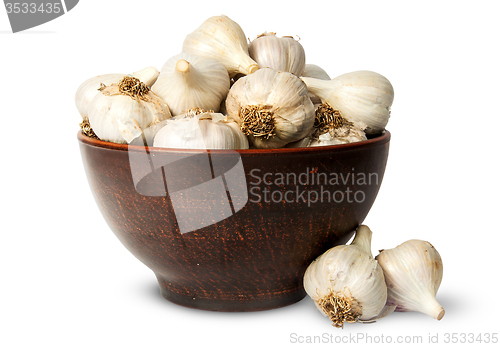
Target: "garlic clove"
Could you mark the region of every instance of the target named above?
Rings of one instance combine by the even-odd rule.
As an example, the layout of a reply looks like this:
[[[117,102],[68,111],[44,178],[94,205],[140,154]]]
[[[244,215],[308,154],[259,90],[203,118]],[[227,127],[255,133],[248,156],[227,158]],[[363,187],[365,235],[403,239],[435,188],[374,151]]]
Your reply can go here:
[[[347,73],[330,80],[324,80],[308,77],[302,77],[302,79],[307,85],[309,92],[321,98],[322,101],[337,110],[339,110],[344,118],[352,122],[356,126],[368,133],[373,134],[382,132],[385,128],[389,120],[390,114],[390,108],[392,104],[394,96],[394,91],[390,82],[383,76],[377,73],[370,71],[354,71],[356,72]]]
[[[301,76],[304,71],[306,58],[304,49],[300,43],[292,37],[288,36],[278,38],[275,33],[269,32],[265,32],[252,41],[250,43],[248,47],[249,54],[252,59],[256,61],[260,68],[268,67],[278,71],[289,72],[297,76]]]
[[[183,43],[182,52],[215,59],[224,65],[228,72],[230,77],[233,77],[239,73],[246,75],[255,72],[259,67],[255,61],[251,59],[248,53],[248,45],[245,34],[238,24],[225,15],[211,17],[204,22],[194,31],[186,37]]]
[[[163,66],[157,81],[156,81],[151,90],[164,100],[169,106],[171,113],[175,116],[182,114],[193,108],[199,108],[216,112],[219,111],[221,102],[226,96],[229,90],[230,84],[229,76],[225,67],[216,60],[187,53],[180,53],[170,58]]]
[[[99,94],[99,89],[102,84],[107,85],[114,83],[118,83],[127,74],[115,73],[110,73],[89,78],[80,85],[75,94],[75,103],[78,110],[84,120],[88,115],[88,105],[95,95]],[[155,67],[147,67],[143,69],[135,72],[127,76],[132,76],[137,78],[143,82],[150,88],[156,80],[160,72]]]
[[[91,101],[88,106],[88,118],[91,127],[95,133],[101,140],[118,143],[129,143],[142,134],[142,130],[171,117],[168,105],[151,91],[147,86],[138,79],[133,77],[124,76],[119,83],[101,87],[98,94]]]
[[[164,126],[155,134],[154,143],[154,147],[198,149],[248,149],[249,147],[247,138],[242,132],[236,122],[224,115],[219,113],[209,112],[202,110],[191,110],[186,113],[172,118],[166,121]]]
[[[291,142],[299,140],[309,134],[314,124],[314,107],[307,94],[307,89],[304,83],[296,76],[287,72],[281,72],[268,68],[263,68],[250,75],[238,79],[231,88],[226,99],[226,110],[229,116],[236,120],[240,125],[243,132],[247,135],[252,146],[256,148],[280,148]]]
[[[376,258],[384,271],[386,282],[388,289],[388,296],[387,305],[397,305],[396,311],[418,311],[426,314],[438,320],[442,319],[445,312],[442,306],[438,302],[435,297],[442,280],[443,272],[443,267],[441,257],[435,248],[428,242],[420,240],[409,240],[400,245],[395,248],[381,251]]]
[[[372,232],[367,226],[363,225],[356,230],[355,238],[350,245],[340,245],[332,248],[315,259],[307,268],[304,277],[304,287],[307,293],[314,301],[319,310],[331,319],[335,327],[342,327],[345,322],[351,323],[359,321],[368,321],[377,317],[385,307],[387,296],[387,290],[382,269],[371,254],[371,242]]]

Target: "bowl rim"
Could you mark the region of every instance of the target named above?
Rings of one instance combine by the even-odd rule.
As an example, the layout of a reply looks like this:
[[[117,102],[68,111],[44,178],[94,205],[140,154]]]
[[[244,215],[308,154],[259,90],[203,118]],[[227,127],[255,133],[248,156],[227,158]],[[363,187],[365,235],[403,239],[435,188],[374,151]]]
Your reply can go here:
[[[326,146],[290,148],[264,149],[196,149],[168,148],[122,144],[104,141],[99,139],[88,137],[80,129],[77,134],[78,141],[84,144],[94,147],[99,147],[104,149],[124,151],[144,152],[145,150],[149,153],[153,152],[184,153],[204,153],[208,151],[211,153],[227,154],[236,152],[240,154],[255,155],[267,155],[290,154],[302,154],[343,151],[356,149],[360,149],[377,145],[381,145],[390,141],[391,134],[388,130],[384,130],[381,134],[376,135],[374,137],[364,141]]]

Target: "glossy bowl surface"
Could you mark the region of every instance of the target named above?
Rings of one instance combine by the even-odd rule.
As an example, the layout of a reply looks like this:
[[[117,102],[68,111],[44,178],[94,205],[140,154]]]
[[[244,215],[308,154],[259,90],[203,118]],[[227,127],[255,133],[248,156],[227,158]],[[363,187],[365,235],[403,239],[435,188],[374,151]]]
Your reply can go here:
[[[98,206],[109,226],[124,246],[155,273],[163,297],[175,303],[193,308],[222,311],[252,311],[276,308],[297,302],[305,296],[302,280],[305,269],[315,258],[334,245],[346,243],[366,217],[379,191],[388,158],[390,133],[386,133],[363,142],[343,145],[307,148],[254,150],[194,150],[170,149],[109,143],[87,137],[79,132],[77,136],[88,181]]]

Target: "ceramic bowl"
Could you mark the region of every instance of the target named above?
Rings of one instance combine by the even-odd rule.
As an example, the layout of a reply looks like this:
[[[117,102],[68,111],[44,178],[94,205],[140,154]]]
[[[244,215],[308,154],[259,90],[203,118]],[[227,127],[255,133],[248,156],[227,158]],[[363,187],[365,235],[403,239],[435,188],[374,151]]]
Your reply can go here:
[[[390,132],[362,142],[342,145],[308,148],[253,150],[195,150],[171,149],[110,143],[90,138],[79,132],[77,136],[88,181],[96,202],[108,225],[125,247],[154,272],[158,280],[161,294],[167,300],[187,307],[220,311],[252,311],[276,308],[297,302],[305,296],[302,280],[306,267],[318,256],[333,246],[347,242],[367,215],[379,191],[388,158]]]

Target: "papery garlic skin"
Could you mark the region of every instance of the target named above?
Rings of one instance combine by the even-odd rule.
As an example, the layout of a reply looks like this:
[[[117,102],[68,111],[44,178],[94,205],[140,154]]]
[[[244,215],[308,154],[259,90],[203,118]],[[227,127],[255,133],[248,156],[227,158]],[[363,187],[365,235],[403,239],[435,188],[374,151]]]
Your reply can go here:
[[[105,74],[89,78],[80,85],[75,94],[75,104],[82,118],[88,117],[88,105],[94,96],[98,94],[101,84],[108,85],[119,82],[123,76],[127,76],[128,74],[112,73],[110,74]],[[129,75],[137,78],[143,82],[149,87],[153,85],[159,75],[159,71],[154,67],[150,66]]]
[[[259,68],[257,64],[248,54],[248,45],[246,37],[240,26],[235,22],[225,15],[211,17],[204,22],[194,31],[186,37],[183,43],[182,52],[190,53],[196,55],[202,56],[217,60],[224,65],[231,78],[240,73],[246,75],[254,72]]]
[[[96,135],[103,141],[118,143],[129,143],[142,134],[143,129],[145,129],[156,123],[160,122],[171,117],[168,105],[145,86],[143,85],[144,95],[135,97],[123,94],[120,90],[120,85],[127,80],[127,75],[117,84],[113,84],[102,88],[99,92],[91,101],[88,106],[88,118],[91,126]]]
[[[441,283],[443,274],[443,267],[442,260],[438,252],[429,242],[420,240],[409,240],[392,249],[384,250],[376,257],[384,272],[385,277],[388,290],[388,296],[387,305],[396,305],[396,311],[418,311],[426,314],[438,320],[442,319],[445,312],[443,308],[436,299],[436,294]]]
[[[357,128],[345,126],[342,130],[343,134],[337,135],[330,133],[330,132],[323,134],[316,138],[312,137],[307,137],[303,139],[293,143],[287,145],[286,147],[290,148],[311,147],[316,147],[338,145],[364,141],[367,139],[365,133],[361,130]]]
[[[270,68],[279,71],[289,72],[297,76],[301,76],[304,71],[306,58],[304,49],[300,43],[292,37],[277,37],[275,33],[271,33],[265,32],[252,41],[251,42],[248,47],[249,54],[252,59],[256,61],[260,68]]]
[[[197,114],[193,114],[189,113],[174,117],[166,121],[166,125],[157,132],[154,141],[154,147],[197,149],[249,149],[247,137],[240,131],[238,124],[220,113],[204,112]]]
[[[365,132],[357,127],[351,122],[344,119],[339,111],[332,108],[325,104],[315,105],[315,120],[312,133],[310,135],[299,141],[288,144],[286,147],[293,148],[326,146],[344,144],[363,141],[367,140]]]
[[[311,130],[314,123],[314,107],[307,94],[307,89],[304,83],[296,76],[287,72],[279,72],[269,68],[263,68],[250,75],[238,79],[231,88],[226,99],[226,110],[229,116],[236,120],[247,134],[251,145],[256,148],[280,148],[291,142],[296,141],[306,136]],[[252,125],[255,117],[263,119]]]
[[[375,318],[385,306],[387,298],[387,290],[382,269],[372,255],[370,249],[372,232],[367,226],[363,225],[357,229],[355,237],[350,245],[340,245],[332,248],[321,255],[307,267],[304,277],[304,287],[307,293],[314,301],[321,312],[332,320],[334,326],[342,327],[345,322],[365,321]],[[349,312],[341,312],[343,305],[336,306],[331,301],[351,305]]]
[[[306,64],[304,70],[302,74],[302,77],[310,77],[325,80],[329,80],[331,79],[327,72],[323,69],[317,65],[313,64]],[[309,92],[309,96],[314,105],[322,103],[321,102],[321,98],[320,98],[312,93]]]
[[[354,71],[356,72],[347,73],[330,80],[324,80],[308,77],[302,77],[302,79],[307,85],[309,92],[321,98],[323,102],[340,111],[343,117],[352,122],[367,133],[374,134],[382,132],[385,128],[389,120],[390,114],[390,108],[392,104],[394,96],[394,91],[390,82],[383,76],[377,73],[370,71]]]
[[[173,117],[182,114],[193,108],[199,108],[216,112],[219,111],[221,101],[225,98],[229,90],[230,84],[229,76],[224,66],[216,60],[187,53],[181,53],[170,58],[163,66],[157,81],[151,89],[168,104]]]
[[[325,80],[329,80],[331,79],[327,72],[322,68],[317,65],[313,64],[305,64],[304,70],[301,76],[304,77],[308,77],[320,79]]]

